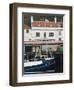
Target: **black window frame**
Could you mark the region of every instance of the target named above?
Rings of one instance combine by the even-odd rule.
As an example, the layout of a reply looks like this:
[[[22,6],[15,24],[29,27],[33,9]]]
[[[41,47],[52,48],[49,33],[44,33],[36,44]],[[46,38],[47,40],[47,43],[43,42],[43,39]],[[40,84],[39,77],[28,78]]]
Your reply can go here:
[[[54,36],[54,32],[49,32],[49,37],[53,37]]]
[[[36,32],[36,37],[40,37],[40,32]]]

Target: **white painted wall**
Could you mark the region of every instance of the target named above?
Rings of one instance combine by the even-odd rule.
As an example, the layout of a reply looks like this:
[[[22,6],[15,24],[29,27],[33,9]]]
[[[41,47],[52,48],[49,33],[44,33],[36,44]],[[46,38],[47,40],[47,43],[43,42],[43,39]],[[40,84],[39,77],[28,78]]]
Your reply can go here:
[[[60,37],[63,41],[63,29],[56,29],[58,28],[54,29],[49,29],[51,28],[47,29],[39,29],[35,28],[37,29],[29,29],[29,33],[26,33],[26,29],[24,29],[24,41],[29,41],[29,39],[34,40],[41,39],[39,40],[44,40],[44,39],[48,40],[52,39],[59,40]],[[50,32],[54,33],[54,36],[49,37],[49,33],[52,33]],[[40,33],[40,37],[36,37],[36,33],[39,32]],[[44,38],[44,32],[46,32],[46,38]],[[59,35],[59,30],[61,33],[61,35]]]
[[[73,83],[69,84],[60,84],[48,85],[44,85],[40,86],[42,85],[36,86],[29,86],[23,87],[25,86],[21,87],[13,87],[9,86],[9,3],[15,2],[32,3],[46,4],[65,5],[72,5],[73,7],[73,11],[74,11],[74,0],[0,0],[0,90],[41,90],[39,89],[44,90],[74,90],[74,77],[73,79]],[[74,30],[73,32],[73,39],[74,37]],[[73,47],[74,45],[74,38],[73,40]],[[73,62],[73,69],[74,67],[74,60]],[[73,77],[74,75],[74,68],[73,70]],[[73,55],[73,61],[74,59],[74,53]],[[74,29],[74,24],[73,25],[73,31]],[[73,17],[73,21],[74,23],[74,18]],[[73,16],[74,16],[74,12],[73,12]],[[74,47],[73,50],[74,52]]]
[[[29,30],[29,33],[26,33],[26,29],[24,29],[24,41],[30,41],[28,40],[33,38],[32,37],[31,29],[27,29]]]

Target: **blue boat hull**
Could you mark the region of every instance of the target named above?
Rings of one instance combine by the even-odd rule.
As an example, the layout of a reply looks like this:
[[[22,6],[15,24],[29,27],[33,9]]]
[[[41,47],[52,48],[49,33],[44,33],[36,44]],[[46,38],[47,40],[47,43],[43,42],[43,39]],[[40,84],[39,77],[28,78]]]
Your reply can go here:
[[[29,73],[33,72],[31,73],[38,72],[46,72],[50,70],[55,70],[55,63],[54,59],[52,60],[42,60],[42,64],[38,65],[29,66],[24,68],[24,72],[28,73],[31,72]]]

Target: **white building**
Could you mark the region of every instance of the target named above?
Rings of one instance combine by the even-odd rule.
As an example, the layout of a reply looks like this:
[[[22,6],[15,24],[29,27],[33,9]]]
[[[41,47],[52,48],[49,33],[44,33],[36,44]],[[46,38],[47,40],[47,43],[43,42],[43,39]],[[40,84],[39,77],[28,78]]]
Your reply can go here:
[[[46,41],[44,40],[53,41],[57,41],[55,42],[60,41],[58,42],[62,41],[63,41],[63,22],[57,22],[57,18],[55,17],[53,22],[51,21],[46,20],[44,21],[35,21],[33,20],[33,16],[31,16],[31,29],[29,26],[25,25],[24,34],[24,41],[29,41],[29,42],[33,41],[37,42],[35,41]]]
[[[45,57],[47,57],[47,54],[45,54],[46,53],[50,52],[51,54],[51,51],[56,51],[58,46],[61,45],[63,45],[63,21],[59,21],[58,23],[57,18],[58,17],[54,17],[54,20],[52,21],[50,21],[46,19],[43,21],[44,20],[37,21],[35,20],[34,22],[34,18],[35,17],[31,16],[31,25],[30,26],[26,24],[24,24],[24,54],[25,52],[28,56],[28,54],[32,54],[33,51],[35,54],[35,56],[39,56],[42,57],[44,52],[44,56]]]

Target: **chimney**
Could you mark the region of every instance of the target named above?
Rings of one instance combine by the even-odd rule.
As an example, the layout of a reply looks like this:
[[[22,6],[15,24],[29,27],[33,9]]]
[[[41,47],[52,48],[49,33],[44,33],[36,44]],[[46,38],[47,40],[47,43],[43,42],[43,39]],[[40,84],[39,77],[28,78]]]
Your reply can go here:
[[[55,15],[54,20],[56,24],[57,21],[57,17]]]
[[[31,24],[33,21],[33,16],[31,16]]]
[[[50,22],[49,21],[46,17],[45,20],[46,22]]]
[[[33,17],[33,16],[31,16],[31,27],[32,29]]]

